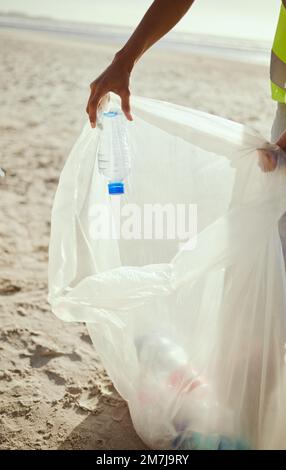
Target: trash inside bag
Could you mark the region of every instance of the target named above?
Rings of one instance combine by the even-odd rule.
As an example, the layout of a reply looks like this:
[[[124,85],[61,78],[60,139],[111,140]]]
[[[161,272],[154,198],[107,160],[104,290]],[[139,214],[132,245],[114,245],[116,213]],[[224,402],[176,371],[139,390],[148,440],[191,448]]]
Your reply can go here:
[[[114,97],[101,125],[94,130],[87,124],[71,152],[61,175],[52,212],[49,271],[49,301],[55,314],[64,321],[85,322],[96,349],[115,387],[128,404],[135,429],[144,442],[152,449],[244,449],[286,448],[286,390],[285,386],[286,302],[285,268],[277,223],[286,209],[286,171],[280,154],[276,171],[263,173],[258,164],[257,148],[272,148],[258,134],[242,125],[184,107],[138,97],[133,99],[134,121],[123,125],[122,116],[117,122],[118,104]],[[117,163],[108,159],[113,148]]]

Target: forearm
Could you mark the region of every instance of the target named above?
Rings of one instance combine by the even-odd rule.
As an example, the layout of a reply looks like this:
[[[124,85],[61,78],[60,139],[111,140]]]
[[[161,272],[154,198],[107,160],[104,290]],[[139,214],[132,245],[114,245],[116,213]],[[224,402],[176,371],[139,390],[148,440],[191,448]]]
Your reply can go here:
[[[154,44],[172,29],[186,13],[194,2],[194,0],[155,0],[128,41],[122,49],[116,54],[115,59],[120,60],[124,62],[129,71],[131,71],[134,65],[143,54]]]

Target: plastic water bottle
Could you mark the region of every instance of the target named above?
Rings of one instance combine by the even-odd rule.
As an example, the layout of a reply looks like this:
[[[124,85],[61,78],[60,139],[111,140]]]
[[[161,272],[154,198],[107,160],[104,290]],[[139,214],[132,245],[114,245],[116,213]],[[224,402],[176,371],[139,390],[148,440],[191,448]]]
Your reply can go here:
[[[130,170],[130,151],[127,124],[127,120],[122,112],[119,108],[111,108],[110,110],[102,113],[100,117],[100,121],[99,125],[100,131],[100,137],[98,157],[98,168],[100,173],[108,179],[108,191],[110,195],[124,194],[124,181]]]
[[[158,333],[153,333],[145,335],[139,336],[135,339],[135,344],[139,361],[142,367],[150,371],[156,376],[168,376],[176,369],[186,366],[188,363],[188,359],[186,354],[182,347],[177,344],[171,339]]]

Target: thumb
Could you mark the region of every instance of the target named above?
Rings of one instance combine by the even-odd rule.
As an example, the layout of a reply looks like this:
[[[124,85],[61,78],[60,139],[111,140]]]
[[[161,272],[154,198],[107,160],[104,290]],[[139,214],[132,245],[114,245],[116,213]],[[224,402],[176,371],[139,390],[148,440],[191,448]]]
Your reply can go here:
[[[128,91],[121,95],[121,107],[123,112],[128,120],[132,122],[133,118],[131,114],[130,103],[130,92]]]

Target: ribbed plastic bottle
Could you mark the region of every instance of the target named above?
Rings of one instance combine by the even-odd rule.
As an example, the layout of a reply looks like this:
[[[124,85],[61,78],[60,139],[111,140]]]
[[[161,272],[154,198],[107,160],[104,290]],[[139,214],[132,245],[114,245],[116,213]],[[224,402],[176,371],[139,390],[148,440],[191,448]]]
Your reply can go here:
[[[127,125],[128,123],[126,118],[119,108],[114,108],[102,113],[100,117],[100,136],[98,156],[98,166],[99,172],[107,178],[108,182],[108,191],[110,195],[119,195],[125,192],[124,180],[125,180],[130,170],[130,152],[128,130]]]

